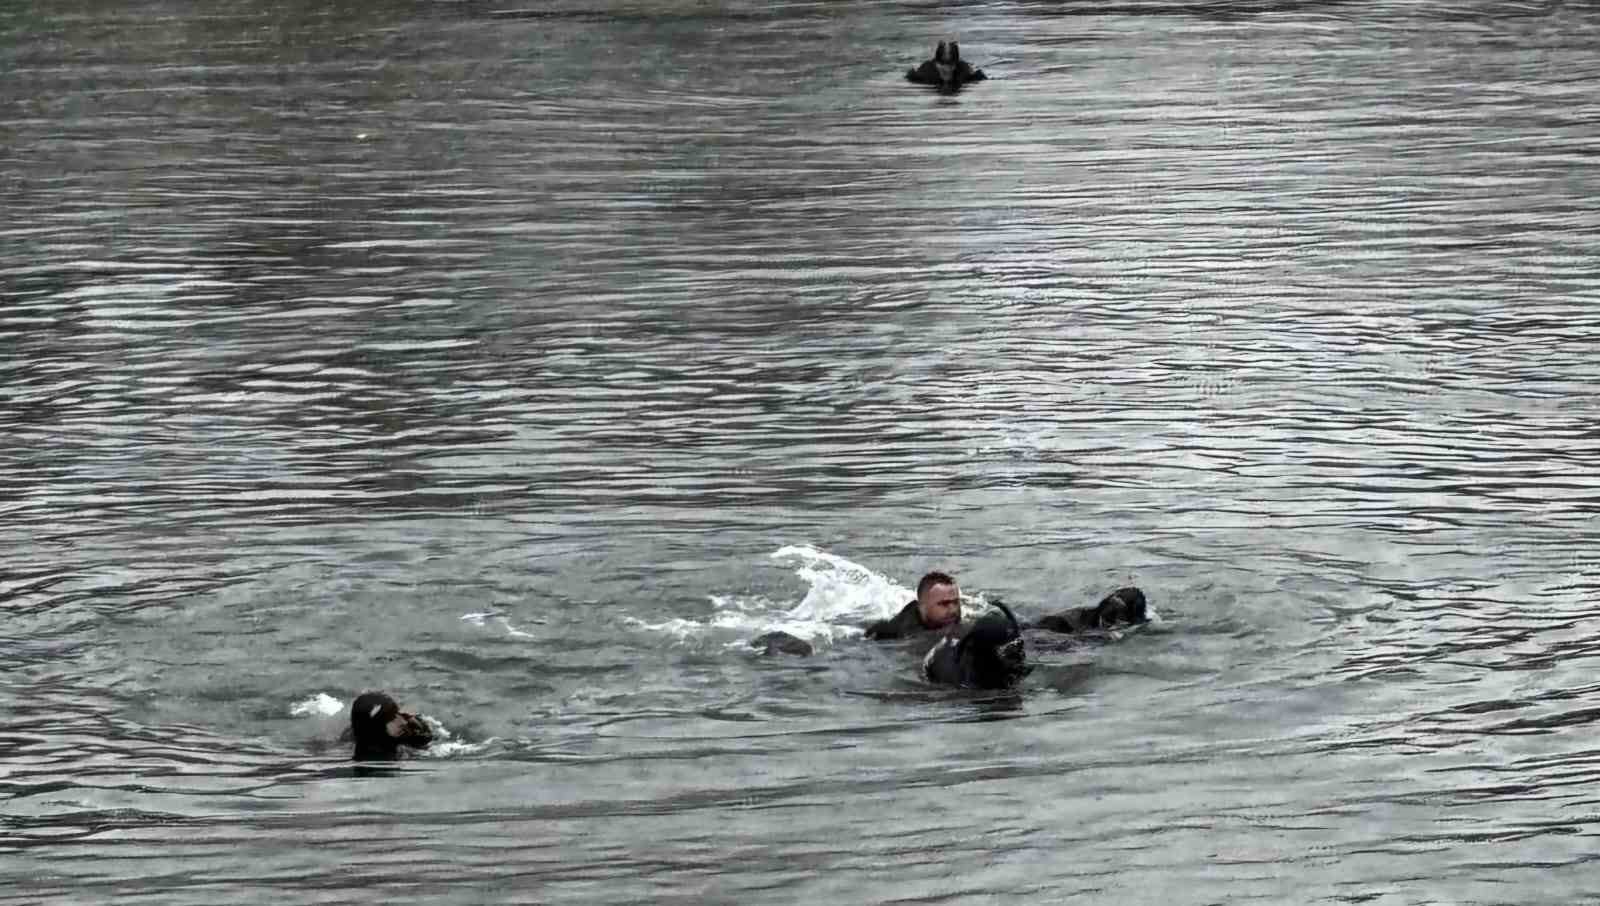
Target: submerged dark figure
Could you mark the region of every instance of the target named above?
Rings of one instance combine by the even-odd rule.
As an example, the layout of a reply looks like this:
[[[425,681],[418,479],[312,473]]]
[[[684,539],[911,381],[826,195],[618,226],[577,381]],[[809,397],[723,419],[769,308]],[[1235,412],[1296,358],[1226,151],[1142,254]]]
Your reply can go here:
[[[414,749],[426,748],[432,742],[433,734],[427,723],[415,714],[402,710],[394,699],[382,692],[366,692],[356,698],[351,707],[351,733],[355,746],[353,758],[358,761],[392,761],[401,758],[400,746],[404,746]]]
[[[937,87],[942,93],[954,93],[967,83],[986,79],[984,73],[960,59],[959,42],[952,41],[948,43],[940,41],[932,58],[907,71],[906,78],[913,83]]]
[[[781,655],[785,654],[800,657],[806,657],[814,654],[814,648],[811,643],[792,634],[780,630],[766,633],[750,641],[750,645],[768,656]]]
[[[946,637],[930,650],[923,661],[922,670],[929,682],[957,685],[972,688],[995,689],[1009,688],[1032,670],[1026,663],[1025,649],[1020,626],[1011,611],[1003,604],[996,602],[994,606],[1001,612],[986,614],[958,639]]]
[[[1116,590],[1092,607],[1073,608],[1044,616],[1027,627],[1061,633],[1077,633],[1091,630],[1108,629],[1118,625],[1141,624],[1147,622],[1147,602],[1144,593],[1137,587],[1129,586]]]

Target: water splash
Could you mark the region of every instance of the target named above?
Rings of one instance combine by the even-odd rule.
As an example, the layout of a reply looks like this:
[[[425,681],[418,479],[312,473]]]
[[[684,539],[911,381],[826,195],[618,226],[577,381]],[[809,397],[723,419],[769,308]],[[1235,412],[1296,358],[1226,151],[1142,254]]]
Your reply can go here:
[[[322,692],[318,692],[306,699],[291,705],[289,710],[290,716],[301,717],[331,717],[339,715],[345,707],[342,701]]]
[[[779,548],[769,558],[795,565],[795,573],[807,582],[809,588],[797,604],[789,605],[765,596],[710,595],[714,613],[704,621],[680,618],[654,623],[630,616],[622,619],[623,624],[684,642],[712,634],[735,633],[740,637],[727,643],[728,648],[746,647],[750,638],[772,631],[782,631],[821,645],[860,636],[865,623],[894,614],[915,593],[870,569],[838,555],[803,545]]]
[[[471,612],[461,615],[460,620],[477,627],[485,627],[488,620],[492,619],[506,631],[506,635],[513,638],[529,639],[538,638],[534,634],[523,630],[512,624],[510,620],[496,611],[486,611],[482,612]],[[542,623],[542,620],[536,620],[535,623]]]
[[[433,742],[427,749],[418,751],[418,757],[440,758],[474,754],[485,750],[497,741],[499,737],[493,737],[476,742],[455,739],[453,733],[437,719],[427,714],[422,714],[418,717],[428,725],[433,734]]]
[[[795,573],[810,585],[802,601],[787,614],[794,620],[832,620],[846,617],[858,620],[869,620],[891,616],[916,595],[910,588],[900,585],[866,567],[842,557],[804,545],[784,547],[770,555],[771,559],[797,564]]]

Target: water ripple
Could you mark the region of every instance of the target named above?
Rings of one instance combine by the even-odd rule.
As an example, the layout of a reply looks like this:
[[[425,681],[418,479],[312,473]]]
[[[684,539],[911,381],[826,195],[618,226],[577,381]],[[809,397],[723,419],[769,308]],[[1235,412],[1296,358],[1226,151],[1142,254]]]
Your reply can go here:
[[[1596,587],[1597,414],[1593,53],[1600,20],[1580,4],[986,3],[941,7],[742,3],[454,5],[0,10],[0,504],[3,705],[0,901],[319,902],[383,897],[546,902],[1064,900],[1484,902],[1569,903],[1587,891]],[[899,590],[936,565],[1030,613],[1085,603],[1129,581],[1150,590],[1161,622],[1111,645],[1040,639],[1024,694],[1002,702],[929,692],[909,654],[854,642],[866,604],[771,562],[771,551],[806,542]],[[463,746],[379,776],[357,776],[337,739],[342,717],[289,716],[289,704],[320,694],[342,702],[371,685],[400,691],[456,730]],[[839,638],[806,663],[756,658],[740,633],[823,598]],[[952,33],[992,79],[950,98],[907,87],[899,74]]]

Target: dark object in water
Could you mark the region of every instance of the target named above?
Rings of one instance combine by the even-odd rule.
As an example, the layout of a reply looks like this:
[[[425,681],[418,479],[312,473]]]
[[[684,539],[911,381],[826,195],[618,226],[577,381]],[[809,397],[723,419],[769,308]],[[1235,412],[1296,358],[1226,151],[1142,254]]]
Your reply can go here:
[[[814,653],[813,645],[803,639],[783,631],[773,631],[757,637],[750,642],[752,646],[762,650],[763,654],[770,656],[780,654],[807,657]]]
[[[351,733],[355,746],[353,758],[358,761],[392,761],[401,758],[401,746],[417,749],[426,748],[433,741],[433,734],[427,723],[414,713],[403,710],[393,698],[382,692],[364,692],[355,699],[351,707]]]
[[[952,41],[948,43],[940,41],[932,58],[907,71],[906,78],[913,83],[937,87],[943,93],[954,93],[967,83],[985,80],[986,74],[960,59],[959,42]]]
[[[1025,649],[1020,627],[1015,617],[1003,603],[994,602],[1000,613],[990,613],[981,618],[959,639],[944,639],[929,651],[923,662],[923,674],[929,681],[975,688],[998,689],[1011,687],[1032,670],[1026,663]]]
[[[918,634],[937,630],[942,631],[950,627],[930,627],[924,624],[920,615],[918,602],[914,600],[907,604],[892,618],[878,620],[865,627],[863,637],[868,640],[892,640],[905,638]]]
[[[1118,625],[1139,624],[1148,621],[1146,596],[1139,588],[1130,586],[1116,590],[1093,607],[1073,608],[1042,617],[1028,627],[1063,633],[1076,633],[1091,630],[1111,628]]]

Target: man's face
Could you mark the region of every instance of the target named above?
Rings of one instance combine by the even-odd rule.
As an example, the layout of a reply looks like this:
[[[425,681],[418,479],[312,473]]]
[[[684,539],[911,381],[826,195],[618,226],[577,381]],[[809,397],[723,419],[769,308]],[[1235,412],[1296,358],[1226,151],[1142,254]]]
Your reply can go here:
[[[941,628],[959,622],[961,615],[961,606],[958,586],[951,584],[936,584],[929,587],[918,598],[919,615],[924,625],[930,628]]]

